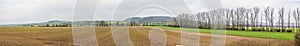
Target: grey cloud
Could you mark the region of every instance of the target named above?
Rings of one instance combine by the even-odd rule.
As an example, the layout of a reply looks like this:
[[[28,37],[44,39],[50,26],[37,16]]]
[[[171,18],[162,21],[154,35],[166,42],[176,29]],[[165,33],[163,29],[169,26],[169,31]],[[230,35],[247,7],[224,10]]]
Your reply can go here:
[[[6,17],[0,17],[0,24],[20,23],[26,23],[39,22],[53,20],[72,20],[73,16],[73,13],[75,5],[75,0],[0,0],[0,15]],[[295,6],[295,8],[298,3],[299,5],[299,0],[292,0],[292,2],[285,3],[279,2],[283,0],[221,0],[224,7],[227,8],[246,7],[252,7],[256,6],[260,7],[267,6],[272,6],[276,7],[285,6]],[[102,2],[99,8],[98,14],[96,17],[97,20],[102,20],[113,19],[113,16],[116,9],[115,9],[121,1],[128,1],[132,4],[143,1],[150,1],[148,0],[102,0]],[[205,5],[203,5],[203,0],[186,0],[186,2],[189,6],[192,12],[196,12],[205,11]],[[162,11],[150,9],[148,10],[142,11],[142,13],[139,13],[138,16],[141,16],[146,15],[144,16],[153,15],[167,15],[164,13],[162,13]],[[181,4],[177,3],[175,3],[173,2],[175,1],[171,1],[159,0],[164,2],[166,2],[162,4],[166,4],[168,5],[166,6],[171,7],[178,8],[182,8]],[[125,8],[121,8],[117,10],[124,12],[125,13],[130,10]],[[136,6],[129,5],[125,7],[134,7]],[[168,3],[174,3],[175,4],[167,4]],[[124,17],[120,19],[124,19],[127,17]]]
[[[2,1],[2,3],[0,5],[0,15],[6,17],[0,17],[0,24],[5,24],[22,23],[27,23],[38,22],[42,22],[57,19],[66,20],[70,19],[71,16],[72,18],[73,6],[75,1],[73,0],[42,0],[44,1],[38,0],[14,0],[10,1]]]

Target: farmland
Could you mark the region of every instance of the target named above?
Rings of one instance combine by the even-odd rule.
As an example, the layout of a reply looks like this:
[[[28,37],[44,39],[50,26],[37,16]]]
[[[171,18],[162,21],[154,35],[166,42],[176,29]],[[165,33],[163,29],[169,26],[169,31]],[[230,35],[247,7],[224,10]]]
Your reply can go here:
[[[294,33],[280,32],[269,32],[255,31],[246,31],[232,30],[226,30],[226,34],[228,35],[241,36],[251,37],[266,38],[280,39],[285,40],[294,40],[295,38],[294,39],[295,34]],[[202,33],[211,33],[211,30],[213,29],[202,29],[188,28],[181,28],[182,29],[187,30],[193,32],[198,32],[198,31]],[[179,30],[181,29],[176,27],[159,26],[155,26],[153,27],[158,27],[166,29],[175,30]]]
[[[5,46],[42,46],[46,45],[51,46],[73,46],[72,27],[0,27],[0,45]],[[294,40],[290,40],[272,39],[260,38],[246,37],[234,36],[228,35],[226,38],[226,46],[238,46],[242,45],[257,46],[293,46],[294,44]],[[149,37],[149,33],[151,29],[151,27],[134,26],[129,28],[129,33],[132,43],[136,46],[150,46],[151,43],[148,37]],[[97,40],[100,46],[113,46],[115,45],[113,39],[111,29],[110,27],[98,27],[97,26],[95,34],[96,33]],[[180,45],[181,41],[180,39],[181,39],[180,31],[176,30],[172,30],[177,28],[169,29],[167,29],[163,28],[165,31],[167,35],[166,34],[167,37],[166,46],[171,46]],[[200,42],[201,42],[200,45],[203,46],[209,46],[211,41],[211,34],[205,33],[200,33]]]

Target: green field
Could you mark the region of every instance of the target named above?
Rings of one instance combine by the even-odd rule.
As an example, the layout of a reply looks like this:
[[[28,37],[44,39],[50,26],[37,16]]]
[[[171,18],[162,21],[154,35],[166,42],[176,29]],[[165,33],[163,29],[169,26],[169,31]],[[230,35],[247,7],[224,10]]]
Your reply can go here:
[[[295,33],[291,33],[281,32],[266,32],[252,31],[243,31],[231,30],[227,30],[226,33],[227,35],[240,36],[252,37],[263,38],[270,38],[275,39],[290,40],[294,40],[295,38],[294,39]],[[211,29],[202,29],[188,28],[181,28],[182,29],[193,32],[207,33],[211,33]],[[159,27],[165,29],[176,30],[180,30],[180,28],[175,27],[160,26],[153,26],[155,27]]]

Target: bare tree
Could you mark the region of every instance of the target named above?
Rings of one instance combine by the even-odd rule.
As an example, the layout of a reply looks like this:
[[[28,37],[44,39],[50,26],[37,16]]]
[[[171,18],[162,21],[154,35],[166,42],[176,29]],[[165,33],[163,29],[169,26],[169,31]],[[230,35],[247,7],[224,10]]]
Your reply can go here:
[[[231,22],[231,28],[235,28],[235,19],[236,21],[234,14],[235,12],[233,8],[230,12]]]
[[[219,9],[207,11],[200,12],[196,14],[182,14],[177,16],[175,20],[181,21],[177,23],[183,26],[188,26],[186,27],[194,26],[190,24],[193,24],[195,21],[198,25],[199,24],[200,27],[211,28],[212,20],[214,19],[218,19],[218,16],[215,15],[222,15],[227,19],[226,22],[226,27],[229,28],[236,30],[237,29],[246,29],[249,27],[253,27],[254,30],[260,29],[259,30],[271,31],[275,31],[275,26],[277,26],[277,20],[274,19],[277,15],[278,14],[278,23],[281,29],[280,32],[283,32],[286,24],[285,25],[285,21],[287,20],[288,24],[288,28],[290,28],[292,24],[290,23],[293,22],[290,17],[293,15],[296,21],[296,26],[297,28],[300,23],[299,21],[300,13],[299,15],[300,11],[298,7],[297,9],[292,11],[290,9],[286,14],[284,8],[280,8],[277,13],[274,13],[274,8],[268,7],[263,10],[257,7],[251,8],[247,8],[239,7],[241,8],[231,9]],[[277,14],[276,15],[276,16],[273,15]],[[284,15],[287,14],[287,16]],[[288,19],[284,19],[287,18],[289,18]],[[267,28],[266,30],[264,29]],[[265,25],[264,23],[265,21]],[[176,21],[175,22],[176,24]],[[244,28],[245,27],[247,28]]]
[[[242,7],[241,8],[237,8],[235,15],[236,13],[236,20],[237,18],[236,24],[237,22],[237,28],[240,29],[241,29],[243,25],[241,24],[243,24],[243,20],[242,19],[244,18],[244,14],[246,10],[246,8]]]
[[[291,23],[290,19],[291,11],[290,9],[288,12],[288,26],[287,24],[288,28],[290,28]]]
[[[226,20],[227,18],[226,23],[226,27],[230,28],[231,27],[230,22],[232,19],[229,18],[231,18],[230,14],[231,16],[231,9],[226,9]]]
[[[248,9],[245,14],[246,18],[245,19],[246,23],[245,24],[247,28],[245,29],[249,29],[250,25],[249,27],[250,21],[248,21],[252,18],[250,17],[249,16],[249,15],[251,11],[251,9]]]
[[[275,31],[273,30],[274,28],[274,20],[273,22],[274,18],[273,20],[274,16],[273,18],[274,12],[274,8],[271,8],[270,13],[270,18],[269,18],[271,26],[272,31]]]
[[[280,32],[282,32],[284,28],[284,8],[280,8],[278,12],[279,14],[279,19],[280,17],[279,22],[281,22],[280,25],[281,25],[281,29]]]
[[[265,17],[267,22],[268,20],[268,25],[272,25],[268,27],[272,29],[269,29],[269,31],[273,30],[273,25],[274,27],[273,21],[273,17],[274,9],[269,7],[267,7],[264,12],[265,12]]]
[[[240,22],[239,24],[240,19],[239,21],[240,13],[239,11],[241,10],[238,8],[237,7],[235,14],[235,20],[236,18],[235,24],[236,22],[236,27],[234,28],[239,28],[240,26]]]
[[[293,16],[295,20],[296,25],[295,25],[297,29],[299,25],[299,14],[300,12],[298,7],[294,12],[293,10]]]
[[[207,18],[207,28],[210,28],[211,26],[212,21],[211,23],[212,20],[210,19],[212,19],[210,15],[212,14],[209,12],[205,14]]]
[[[269,23],[267,23],[268,21],[269,12],[270,8],[268,6],[264,11],[265,17],[265,21],[266,21],[265,25],[268,26],[269,26]],[[268,31],[269,31],[269,30],[268,29]]]
[[[253,25],[254,23],[254,28],[257,28],[256,24],[257,26],[256,21],[257,23],[256,19],[257,20],[258,13],[259,15],[260,9],[257,7],[255,7],[251,9],[253,9],[253,14],[251,15],[252,17],[251,16],[252,20]]]
[[[235,13],[237,12],[236,9],[233,9],[231,13],[232,18],[231,16],[232,20],[232,23],[231,21],[232,25],[232,29],[233,27],[235,29],[237,26],[236,20],[237,21],[235,14],[236,15]]]
[[[300,17],[299,19],[300,15],[300,9],[298,7],[296,10],[297,12],[297,14],[298,18],[297,16],[298,24],[297,26],[296,24],[297,28],[299,28],[300,22],[299,23]],[[299,31],[299,30],[298,29],[298,31]]]
[[[260,27],[264,29],[262,30],[266,30],[264,28],[266,27],[263,27],[263,19],[264,13],[260,13],[260,18],[261,24],[260,22]]]
[[[207,12],[202,12],[197,14],[199,21],[198,19],[199,22],[197,23],[200,23],[200,27],[203,27],[208,28],[208,24],[207,20],[208,22]]]

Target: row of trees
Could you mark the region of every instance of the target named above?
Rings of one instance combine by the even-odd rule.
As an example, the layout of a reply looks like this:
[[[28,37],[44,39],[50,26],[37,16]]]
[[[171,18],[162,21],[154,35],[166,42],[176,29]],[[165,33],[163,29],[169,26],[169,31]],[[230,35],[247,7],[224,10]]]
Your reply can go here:
[[[30,25],[30,24],[27,26],[34,27],[72,27],[73,26],[77,27],[90,26],[102,27],[109,26],[113,26],[111,25],[118,26],[150,26],[154,24],[146,23],[140,23],[132,21],[133,22],[122,22],[116,21],[115,23],[103,21],[96,21],[94,22],[90,22],[86,23],[82,22],[76,23],[72,25],[71,23],[69,24],[53,24],[39,25]]]
[[[248,8],[240,7],[241,8],[229,9],[224,9],[226,8],[213,10],[210,11],[200,12],[196,14],[182,14],[176,17],[176,18],[175,22],[180,21],[177,25],[189,27],[198,27],[193,25],[197,25],[201,28],[213,28],[210,26],[213,26],[216,20],[217,21],[223,21],[225,22],[224,25],[226,29],[238,30],[242,30],[259,31],[264,31],[287,32],[291,32],[292,28],[296,28],[299,26],[300,22],[299,23],[300,12],[299,8],[286,10],[285,8],[273,8],[269,7],[265,8],[260,8],[256,7],[252,8]],[[218,20],[218,19],[222,19],[223,20]]]
[[[30,24],[26,25],[22,25],[24,26],[37,27],[71,27],[73,25],[69,24],[52,24],[40,25],[33,25]]]

